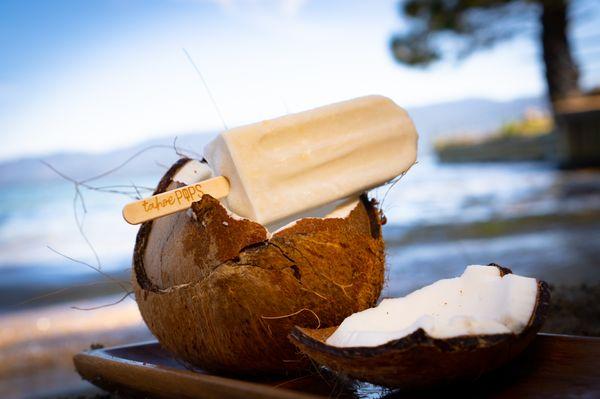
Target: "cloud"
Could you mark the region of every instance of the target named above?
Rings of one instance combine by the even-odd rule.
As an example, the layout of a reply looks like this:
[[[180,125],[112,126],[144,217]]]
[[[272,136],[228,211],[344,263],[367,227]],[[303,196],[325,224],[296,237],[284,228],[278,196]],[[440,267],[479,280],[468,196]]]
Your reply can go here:
[[[295,16],[299,13],[302,8],[308,4],[308,0],[285,0],[280,2],[282,3],[281,8],[281,9],[284,15],[289,16]]]

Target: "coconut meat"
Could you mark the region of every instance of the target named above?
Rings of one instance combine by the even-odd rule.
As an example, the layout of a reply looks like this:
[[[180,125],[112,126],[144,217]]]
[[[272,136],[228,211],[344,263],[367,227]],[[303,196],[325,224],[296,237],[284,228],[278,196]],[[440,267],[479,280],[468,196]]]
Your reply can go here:
[[[373,347],[404,337],[421,328],[432,338],[448,338],[460,336],[514,333],[518,334],[527,326],[534,311],[537,295],[537,279],[510,274],[502,276],[498,267],[474,265],[467,267],[460,277],[440,280],[430,285],[415,291],[404,297],[385,299],[377,306],[349,316],[327,340],[327,344],[338,347]]]
[[[186,185],[191,185],[209,179],[213,176],[212,171],[208,165],[197,160],[189,160],[177,171],[173,177],[173,180]]]
[[[336,201],[317,208],[306,211],[292,216],[280,221],[268,224],[265,226],[271,234],[275,234],[280,231],[293,227],[299,220],[307,218],[346,218],[358,204],[360,200],[357,196],[352,197]]]
[[[277,232],[294,226],[298,220],[305,218],[346,218],[354,208],[358,205],[359,199],[356,195],[352,197],[333,202],[317,208],[308,210],[299,214],[294,215],[286,219],[265,226],[270,235],[274,234]],[[181,167],[173,177],[173,180],[182,184],[191,185],[209,179],[214,175],[210,167],[205,163],[195,160],[190,160]],[[248,220],[248,218],[243,217],[231,211],[227,203],[227,199],[225,198],[220,201],[227,211],[230,217],[237,220]],[[188,214],[191,218],[193,213],[188,209]]]

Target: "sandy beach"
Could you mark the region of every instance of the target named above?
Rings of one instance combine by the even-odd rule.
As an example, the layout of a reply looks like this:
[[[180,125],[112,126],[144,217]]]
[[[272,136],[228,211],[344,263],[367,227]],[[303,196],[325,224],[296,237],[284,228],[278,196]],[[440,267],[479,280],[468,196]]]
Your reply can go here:
[[[516,273],[544,279],[551,284],[553,292],[552,311],[543,331],[564,334],[600,335],[600,268],[594,260],[600,258],[600,241],[596,233],[600,227],[600,213],[586,211],[585,215],[576,213],[554,217],[547,216],[517,220],[417,228],[410,230],[391,225],[385,228],[388,258],[387,283],[382,296],[400,296],[441,278],[453,277],[461,273],[467,264],[483,264],[495,262],[510,268]],[[115,294],[87,300],[74,298],[85,295],[85,291],[76,289],[69,300],[45,306],[43,300],[23,305],[21,310],[5,310],[0,316],[0,357],[4,360],[0,366],[0,398],[31,397],[55,397],[60,394],[76,395],[97,393],[73,371],[72,358],[73,354],[99,344],[109,346],[152,339],[151,335],[143,323],[134,300],[127,299],[118,304],[94,310],[76,310],[73,306],[90,307],[112,303],[121,297]],[[90,291],[88,295],[97,295],[101,292]],[[17,295],[4,292],[5,297]]]
[[[110,303],[119,298],[113,296],[87,300],[81,300],[16,312],[7,313],[0,316],[0,359],[0,397],[5,398],[32,397],[44,397],[87,389],[89,385],[81,380],[74,370],[71,357],[78,352],[99,344],[110,346],[152,339],[151,335],[143,323],[134,300],[124,301],[116,305],[91,311],[73,309],[72,306],[91,307]]]

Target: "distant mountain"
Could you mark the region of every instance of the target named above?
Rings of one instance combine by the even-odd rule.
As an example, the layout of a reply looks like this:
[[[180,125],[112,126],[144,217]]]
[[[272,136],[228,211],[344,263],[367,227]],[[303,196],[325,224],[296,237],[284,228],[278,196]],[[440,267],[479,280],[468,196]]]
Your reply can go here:
[[[408,110],[420,134],[420,148],[429,153],[432,141],[439,136],[461,133],[484,134],[496,129],[505,123],[522,117],[524,112],[529,108],[548,109],[548,105],[544,97],[526,97],[504,102],[481,99],[469,99],[458,101],[441,103],[425,106],[410,108]]]
[[[76,179],[90,178],[120,165],[141,151],[133,160],[110,175],[113,180],[126,180],[130,177],[151,175],[160,176],[179,156],[176,152],[174,146],[175,134],[174,136],[146,141],[134,146],[103,153],[60,153],[38,158],[24,158],[0,163],[0,184],[52,180],[61,178],[42,162],[48,163],[67,176]],[[200,156],[203,148],[208,141],[214,136],[214,132],[197,132],[177,136],[176,145],[179,150],[190,156]]]
[[[506,122],[520,118],[525,110],[532,107],[545,109],[547,105],[542,97],[528,97],[505,102],[500,102],[482,99],[470,99],[411,108],[408,108],[420,134],[420,150],[425,153],[430,151],[432,140],[441,135],[465,132],[474,133],[484,133],[494,129]],[[98,154],[80,153],[58,153],[41,158],[67,175],[76,179],[94,176],[120,164],[139,151],[149,147],[158,146],[141,154],[132,162],[115,172],[112,177],[129,177],[153,174],[158,176],[164,172],[164,167],[173,163],[178,157],[173,147],[174,136],[146,141],[135,146]],[[40,158],[24,158],[0,163],[0,184],[27,181],[44,181],[59,178],[55,173],[42,163]],[[177,147],[201,153],[203,147],[213,136],[215,132],[196,132],[178,136]]]

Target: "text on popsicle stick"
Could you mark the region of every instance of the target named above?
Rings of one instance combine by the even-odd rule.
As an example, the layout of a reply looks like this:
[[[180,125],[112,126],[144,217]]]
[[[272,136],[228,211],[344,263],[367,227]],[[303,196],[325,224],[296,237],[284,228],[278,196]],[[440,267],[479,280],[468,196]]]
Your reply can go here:
[[[167,208],[175,204],[190,203],[199,200],[204,195],[201,184],[196,184],[173,190],[169,196],[160,198],[156,196],[143,201],[142,204],[145,212],[158,211],[162,208]]]

